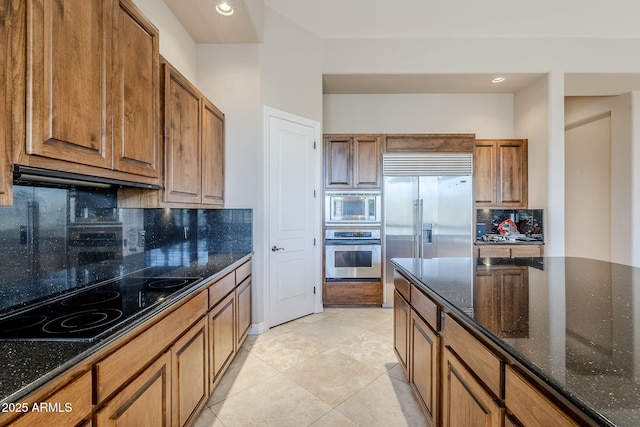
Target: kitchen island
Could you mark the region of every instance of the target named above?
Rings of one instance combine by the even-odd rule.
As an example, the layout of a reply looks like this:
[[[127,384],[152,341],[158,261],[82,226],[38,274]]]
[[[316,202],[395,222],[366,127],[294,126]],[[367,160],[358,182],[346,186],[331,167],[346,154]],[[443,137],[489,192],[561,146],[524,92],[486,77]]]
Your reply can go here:
[[[463,408],[478,419],[498,423],[490,425],[589,425],[640,426],[640,311],[637,307],[640,293],[640,269],[601,261],[577,258],[548,257],[544,258],[484,258],[392,259],[396,269],[395,324],[395,350],[427,415],[435,424],[452,422]],[[450,411],[453,398],[458,409]]]
[[[163,390],[160,394],[162,401],[154,401],[162,418],[177,424],[191,419],[196,412],[184,412],[182,407],[171,410],[167,398],[177,393],[171,384],[180,381],[181,368],[197,367],[204,382],[200,387],[201,397],[186,403],[196,410],[201,407],[235,354],[251,323],[251,252],[209,252],[205,247],[195,251],[193,245],[188,243],[174,245],[127,257],[120,261],[104,263],[82,270],[89,278],[87,287],[99,286],[116,278],[141,275],[145,272],[163,272],[163,276],[174,278],[192,278],[192,282],[167,296],[154,299],[149,307],[123,320],[97,339],[0,339],[0,405],[6,409],[0,416],[0,425],[43,402],[51,401],[59,417],[78,415],[79,419],[107,416],[126,411],[111,406],[119,404],[120,395],[125,396],[145,373],[163,360],[169,363],[161,366]],[[76,390],[70,396],[78,399],[54,398],[67,389]],[[148,295],[136,292],[135,299],[149,304]],[[208,347],[218,344],[218,340],[224,340],[209,357]],[[127,405],[131,405],[138,392],[132,392]],[[183,356],[191,358],[182,365],[178,363]],[[76,274],[68,274],[69,280],[77,281]],[[52,425],[60,425],[48,418]],[[151,414],[155,408],[147,408]],[[77,414],[85,409],[89,412]]]

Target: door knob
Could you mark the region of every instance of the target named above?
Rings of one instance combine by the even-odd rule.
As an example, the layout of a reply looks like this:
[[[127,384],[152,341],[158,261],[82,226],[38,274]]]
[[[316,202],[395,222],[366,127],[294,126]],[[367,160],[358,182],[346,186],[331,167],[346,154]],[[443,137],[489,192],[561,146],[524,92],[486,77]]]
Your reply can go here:
[[[274,245],[271,249],[273,251],[271,252],[281,251],[279,250],[284,250],[284,248],[278,247]]]

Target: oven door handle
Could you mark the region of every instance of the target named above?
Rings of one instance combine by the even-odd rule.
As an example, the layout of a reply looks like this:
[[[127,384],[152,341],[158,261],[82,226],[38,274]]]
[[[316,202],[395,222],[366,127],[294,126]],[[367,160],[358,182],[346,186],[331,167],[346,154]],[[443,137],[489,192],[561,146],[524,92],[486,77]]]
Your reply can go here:
[[[358,239],[350,240],[346,239],[342,240],[336,240],[333,239],[329,240],[325,240],[325,246],[377,246],[381,245],[381,239],[357,240]]]

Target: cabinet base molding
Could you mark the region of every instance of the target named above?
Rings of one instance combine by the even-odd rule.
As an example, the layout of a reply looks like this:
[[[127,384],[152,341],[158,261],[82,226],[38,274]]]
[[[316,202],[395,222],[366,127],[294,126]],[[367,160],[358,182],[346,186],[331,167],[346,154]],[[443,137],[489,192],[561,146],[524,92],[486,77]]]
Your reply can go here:
[[[383,299],[382,284],[380,281],[366,282],[352,282],[347,281],[343,282],[324,282],[324,305],[352,305],[375,306],[381,306]]]

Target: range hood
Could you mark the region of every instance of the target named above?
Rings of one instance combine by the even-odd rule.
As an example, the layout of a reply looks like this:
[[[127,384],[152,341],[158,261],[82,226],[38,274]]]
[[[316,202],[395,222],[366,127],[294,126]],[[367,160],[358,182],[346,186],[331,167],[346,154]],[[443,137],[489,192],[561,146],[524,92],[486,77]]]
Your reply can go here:
[[[125,187],[131,187],[149,189],[161,189],[162,187],[158,185],[140,183],[123,180],[92,176],[70,172],[46,169],[14,164],[13,167],[13,179],[15,184],[61,186],[65,187],[74,186],[91,187],[96,188]]]

